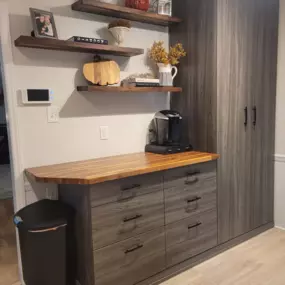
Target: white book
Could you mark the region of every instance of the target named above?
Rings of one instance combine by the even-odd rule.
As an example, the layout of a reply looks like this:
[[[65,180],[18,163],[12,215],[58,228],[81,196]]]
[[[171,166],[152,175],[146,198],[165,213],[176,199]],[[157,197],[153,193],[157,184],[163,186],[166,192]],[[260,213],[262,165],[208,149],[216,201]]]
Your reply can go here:
[[[155,79],[143,78],[133,78],[135,79],[131,79],[130,82],[139,83],[159,83],[159,79]]]

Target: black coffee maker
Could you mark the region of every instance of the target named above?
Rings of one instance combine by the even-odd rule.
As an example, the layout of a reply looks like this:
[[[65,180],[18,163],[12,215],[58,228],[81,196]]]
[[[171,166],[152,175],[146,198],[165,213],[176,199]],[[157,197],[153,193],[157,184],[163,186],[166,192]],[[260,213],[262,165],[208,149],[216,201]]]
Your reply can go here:
[[[169,110],[162,110],[164,111],[157,112],[149,127],[149,139],[150,143],[146,145],[145,150],[147,152],[162,154],[169,154],[190,151],[193,149],[189,144],[182,143],[182,116],[177,112]]]

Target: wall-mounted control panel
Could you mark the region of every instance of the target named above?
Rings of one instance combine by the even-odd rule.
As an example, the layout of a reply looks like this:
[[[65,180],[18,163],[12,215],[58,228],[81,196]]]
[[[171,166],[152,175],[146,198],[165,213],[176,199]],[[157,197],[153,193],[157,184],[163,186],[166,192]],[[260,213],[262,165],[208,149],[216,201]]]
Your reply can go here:
[[[25,89],[27,90],[22,90],[22,102],[24,105],[37,104],[46,104],[44,105],[50,104],[52,103],[53,95],[52,97],[53,93],[51,90],[47,89]]]

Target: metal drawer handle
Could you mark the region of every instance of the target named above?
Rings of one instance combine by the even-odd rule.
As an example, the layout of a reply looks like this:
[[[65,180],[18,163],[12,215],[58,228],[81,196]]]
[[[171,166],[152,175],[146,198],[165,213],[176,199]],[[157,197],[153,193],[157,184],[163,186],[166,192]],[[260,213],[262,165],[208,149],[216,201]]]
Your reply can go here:
[[[203,224],[201,222],[197,222],[197,223],[193,225],[189,225],[188,228],[189,229],[196,228],[201,225]]]
[[[139,214],[137,215],[136,215],[132,217],[128,218],[124,218],[123,221],[125,223],[135,220],[136,220],[142,217],[143,216]]]
[[[191,203],[196,202],[202,199],[202,197],[198,197],[197,195],[197,197],[190,199],[187,200],[187,203]]]
[[[136,193],[134,191],[129,197],[123,198],[118,198],[118,200],[116,201],[121,202],[126,202],[131,200],[135,198],[136,197]]]
[[[138,188],[142,187],[141,186],[140,184],[134,184],[128,187],[122,188],[121,191],[126,191]]]
[[[185,181],[186,186],[187,185],[191,185],[196,184],[199,180],[199,179],[197,176],[194,180],[190,181],[186,180],[188,181]]]
[[[193,172],[189,172],[185,175],[192,177],[193,176],[195,176],[201,173],[199,170],[197,170]]]
[[[137,244],[139,245],[136,245],[131,248],[126,250],[125,253],[126,254],[133,252],[142,248],[143,248],[143,245],[141,244]]]

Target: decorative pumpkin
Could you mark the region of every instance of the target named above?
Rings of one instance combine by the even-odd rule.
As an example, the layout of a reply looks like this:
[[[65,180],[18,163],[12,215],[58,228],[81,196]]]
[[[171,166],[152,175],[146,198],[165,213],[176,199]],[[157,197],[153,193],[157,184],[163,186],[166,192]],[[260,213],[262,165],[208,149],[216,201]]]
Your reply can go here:
[[[149,0],[126,0],[125,2],[125,6],[131,8],[138,9],[143,11],[147,11],[149,8],[150,4]]]
[[[85,64],[83,68],[83,72],[85,79],[94,84],[102,86],[111,85],[116,84],[120,82],[120,69],[118,65],[115,61],[108,61],[104,60],[106,61],[99,61]]]

